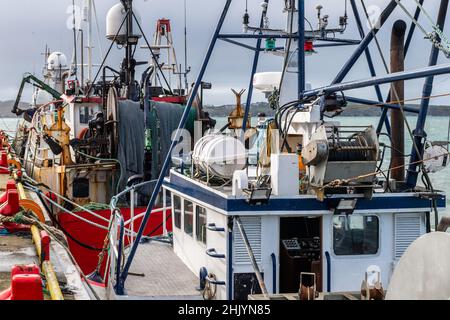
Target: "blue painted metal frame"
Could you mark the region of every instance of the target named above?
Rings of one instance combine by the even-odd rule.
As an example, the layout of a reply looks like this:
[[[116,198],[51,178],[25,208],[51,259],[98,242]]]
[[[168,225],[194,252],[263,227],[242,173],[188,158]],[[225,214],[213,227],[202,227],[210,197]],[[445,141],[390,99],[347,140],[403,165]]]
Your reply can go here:
[[[346,96],[345,99],[349,102],[357,103],[366,105],[370,106],[370,105],[374,106],[374,105],[385,108],[386,109],[396,109],[396,110],[400,109],[399,105],[397,104],[392,104],[370,100],[359,98]],[[403,109],[406,113],[407,112],[418,114],[419,112],[419,108],[404,106]]]
[[[364,39],[365,35],[361,20],[355,0],[350,0],[350,2],[354,15],[361,38]],[[366,59],[369,67],[370,73],[372,77],[376,76],[376,73],[372,58],[369,47],[367,47],[365,51]],[[380,88],[377,84],[376,86],[374,86],[377,97],[379,102],[383,103],[384,101],[382,93]],[[389,119],[385,116],[383,121],[386,126],[389,135],[391,130],[390,127]],[[388,109],[387,107],[383,107],[382,117],[387,113]],[[377,135],[382,131],[379,125],[377,129]]]
[[[417,120],[416,127],[413,133],[414,135],[414,142],[421,154],[418,154],[414,145],[412,148],[410,160],[410,164],[407,171],[406,181],[407,187],[413,188],[416,186],[419,172],[417,170],[419,165],[417,162],[421,160],[424,146],[424,139],[426,138],[425,127],[430,101],[429,97],[432,93],[434,78],[433,74],[426,78],[423,88],[421,105],[420,106],[420,111]],[[447,0],[441,0],[440,8],[438,14],[437,25],[442,31],[444,28],[449,1]],[[429,66],[433,66],[437,64],[440,51],[436,46],[432,45],[429,61]]]
[[[404,51],[405,57],[406,58],[416,27],[416,24],[413,22],[411,22],[408,34],[405,43]],[[377,129],[377,133],[380,133],[382,130],[384,119],[387,118],[387,110],[385,110],[381,115]],[[418,6],[415,11],[414,18],[417,22],[419,18],[421,11],[420,7]],[[386,100],[388,103],[391,99],[391,93],[390,91]],[[424,3],[424,0],[418,0],[421,5]]]
[[[305,5],[304,0],[298,0],[298,48],[297,50],[298,54],[298,98],[301,99],[305,90],[306,81],[305,58],[305,53],[304,49],[305,41]]]
[[[373,32],[369,32],[362,40],[360,44],[345,64],[333,81],[332,84],[334,84],[342,82],[346,76],[355,64],[361,55],[366,50],[368,46],[374,38],[374,34],[375,36],[381,28],[397,6],[396,0],[392,0],[390,2],[382,13],[380,17],[380,22],[379,29],[375,29]]]
[[[251,105],[254,86],[253,85],[253,79],[258,67],[259,59],[261,48],[262,42],[262,38],[258,38],[257,41],[256,45],[254,58],[253,63],[250,80],[247,92],[247,97],[243,121],[242,134],[242,139],[244,135],[247,128],[246,128],[250,110]],[[261,16],[260,24],[260,28],[262,28],[264,24],[264,11]],[[268,7],[269,1],[269,0],[264,0],[264,2]],[[262,32],[260,32],[261,36]]]
[[[450,64],[444,64],[442,65],[422,68],[414,70],[410,70],[402,72],[393,73],[386,75],[360,80],[352,81],[343,83],[339,83],[324,87],[311,90],[304,93],[304,97],[309,97],[316,96],[320,94],[325,94],[356,89],[382,84],[390,83],[398,81],[423,78],[450,73]]]

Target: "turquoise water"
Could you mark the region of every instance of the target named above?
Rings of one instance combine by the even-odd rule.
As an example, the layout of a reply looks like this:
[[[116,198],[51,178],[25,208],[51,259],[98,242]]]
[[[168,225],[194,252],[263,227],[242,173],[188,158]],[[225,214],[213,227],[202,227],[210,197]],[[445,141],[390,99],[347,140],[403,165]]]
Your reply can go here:
[[[449,119],[445,117],[429,117],[427,122],[426,129],[429,141],[448,141],[448,137]],[[440,190],[444,191],[448,194],[450,194],[450,168],[447,168],[442,171],[430,175],[434,188]],[[377,126],[378,122],[378,118],[374,117],[341,117],[336,119],[336,121],[340,121],[342,125],[346,125],[350,126],[355,125],[372,125]],[[0,129],[6,131],[12,136],[17,126],[18,119],[0,118]],[[405,153],[409,155],[412,145],[407,132],[405,132],[406,141],[406,148]],[[216,128],[221,128],[227,122],[226,118],[219,118]],[[408,117],[408,122],[412,128],[414,128],[417,120],[413,117]],[[390,156],[388,150],[386,151],[385,165],[389,164]],[[450,197],[448,197],[446,214],[450,214]],[[388,142],[386,138],[382,136],[381,140],[386,143]]]

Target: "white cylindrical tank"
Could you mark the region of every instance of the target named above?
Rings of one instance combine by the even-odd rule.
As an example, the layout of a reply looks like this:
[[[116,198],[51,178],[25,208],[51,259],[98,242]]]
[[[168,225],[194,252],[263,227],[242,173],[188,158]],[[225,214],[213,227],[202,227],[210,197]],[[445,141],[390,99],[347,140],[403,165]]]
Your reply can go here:
[[[278,89],[280,85],[282,74],[281,72],[263,72],[259,73],[255,73],[253,80],[253,84],[255,88],[256,89],[263,92],[264,93],[269,93],[273,92],[275,88]]]
[[[204,172],[208,172],[212,175],[228,179],[232,178],[235,171],[244,169],[247,162],[247,153],[244,144],[236,138],[223,135],[207,135],[198,141],[194,149],[192,158],[197,167]]]
[[[52,52],[54,53],[50,54],[47,60],[47,69],[51,71],[58,70],[68,70],[68,67],[67,58],[63,53],[59,52]]]
[[[106,21],[106,38],[112,41],[115,39],[115,42],[122,44],[126,42],[126,21],[124,24],[123,22],[126,16],[126,11],[122,4],[123,3],[118,3],[109,10],[107,14]],[[140,31],[136,22],[133,17],[133,34],[140,35]],[[140,23],[141,20],[139,14],[135,11],[133,11],[135,16]]]

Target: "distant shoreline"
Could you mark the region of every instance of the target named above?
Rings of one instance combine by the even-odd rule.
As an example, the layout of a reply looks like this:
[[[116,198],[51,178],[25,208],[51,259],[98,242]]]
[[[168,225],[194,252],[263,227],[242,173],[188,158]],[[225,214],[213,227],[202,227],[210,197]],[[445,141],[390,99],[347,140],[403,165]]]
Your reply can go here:
[[[354,117],[379,117],[381,114],[381,108],[368,106],[365,108],[357,107],[350,103],[345,109],[341,116]],[[226,117],[235,109],[235,105],[230,105],[214,106],[208,105],[204,107],[204,111],[209,113],[210,117]],[[255,117],[260,113],[265,113],[267,117],[272,117],[275,115],[275,111],[271,109],[266,102],[260,102],[258,103],[253,103],[251,107],[251,116]],[[0,101],[0,118],[5,119],[13,119],[17,118],[11,112],[11,106],[15,103],[12,101]],[[430,106],[429,109],[428,116],[441,117],[450,117],[450,106]],[[21,103],[19,107],[22,108],[26,108],[30,105],[27,103]],[[407,105],[410,107],[418,108],[418,105]],[[415,115],[408,113],[410,117]]]
[[[356,107],[350,103],[344,110],[341,116],[354,117],[377,117],[381,116],[382,109],[378,107],[373,107],[367,106],[366,108]],[[234,110],[235,106],[231,105],[224,105],[222,106],[205,106],[203,110],[207,112],[213,117],[226,117]],[[275,112],[274,110],[270,109],[267,103],[253,103],[251,109],[251,113],[252,117],[256,116],[260,113],[265,113],[269,117],[274,116]],[[450,117],[450,106],[430,106],[429,109],[428,116],[441,117]],[[418,105],[408,105],[408,107],[418,108]],[[407,116],[415,116],[411,113],[407,113]]]

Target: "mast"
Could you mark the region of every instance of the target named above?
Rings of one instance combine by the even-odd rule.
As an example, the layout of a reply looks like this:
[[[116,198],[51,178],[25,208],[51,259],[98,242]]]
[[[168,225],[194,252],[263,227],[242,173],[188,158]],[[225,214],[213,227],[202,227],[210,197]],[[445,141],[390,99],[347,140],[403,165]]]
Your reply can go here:
[[[86,8],[85,6],[87,16],[85,21],[87,22],[87,47],[86,45],[87,51],[87,63],[88,71],[87,82],[88,82],[92,81],[93,71],[93,67],[92,54],[93,50],[92,35],[92,16],[93,0],[86,0]]]
[[[184,57],[185,63],[184,74],[185,86],[186,94],[188,93],[189,89],[188,81],[187,77],[188,71],[188,58],[187,39],[187,0],[184,0]],[[181,73],[181,69],[180,67],[180,71]],[[181,90],[181,86],[180,84],[180,88]]]

